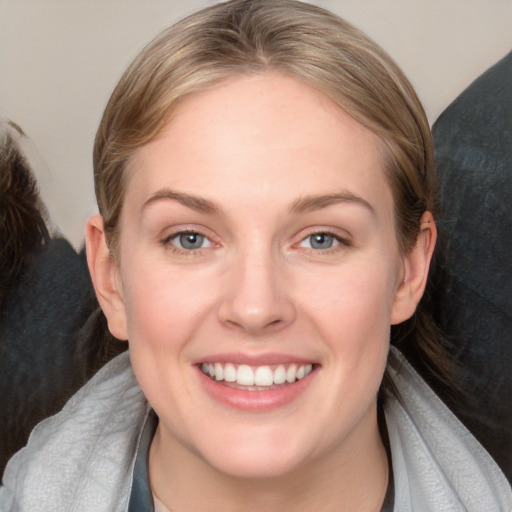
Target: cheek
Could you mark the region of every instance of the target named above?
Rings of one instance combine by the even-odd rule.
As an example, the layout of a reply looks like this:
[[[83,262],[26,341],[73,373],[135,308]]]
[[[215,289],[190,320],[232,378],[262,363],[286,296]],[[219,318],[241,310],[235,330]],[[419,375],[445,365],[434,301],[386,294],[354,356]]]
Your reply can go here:
[[[319,332],[320,336],[329,346],[332,357],[332,363],[340,380],[352,382],[354,387],[371,394],[379,387],[386,362],[390,336],[391,315],[394,292],[395,273],[392,266],[383,264],[375,264],[371,266],[353,266],[350,272],[333,273],[322,280],[323,286],[319,287],[312,283],[304,291],[303,310],[307,311],[311,322]]]
[[[190,273],[170,268],[165,262],[147,260],[145,265],[136,265],[134,260],[125,266],[127,270],[123,283],[123,287],[128,329],[128,338],[131,345],[142,343],[155,349],[163,350],[173,348],[191,337],[196,327],[200,325],[200,321],[210,308],[214,291],[210,280],[199,271]],[[128,268],[137,268],[137,271],[129,272]]]
[[[339,271],[335,269],[320,278],[311,279],[304,288],[302,302],[305,308],[318,318],[322,318],[322,324],[334,330],[338,330],[357,338],[372,330],[379,329],[389,332],[392,306],[395,290],[395,272],[391,265],[378,264],[353,266],[349,269]]]
[[[195,338],[209,307],[205,288],[198,285],[202,279],[192,280],[181,272],[170,272],[167,265],[154,262],[146,264],[144,270],[128,274],[123,282],[128,331],[128,339],[131,362],[139,383],[147,397],[155,408],[163,408],[165,403],[173,400],[173,394],[169,392],[168,383],[178,380],[191,340]],[[181,394],[188,395],[185,383],[181,378]]]
[[[163,286],[161,281],[154,280],[151,272],[142,272],[137,276],[131,276],[129,281],[124,281],[124,295],[128,329],[128,338],[131,345],[141,342],[157,345],[165,339],[165,333],[169,332],[175,322],[174,315],[168,310],[167,303],[172,302],[171,289]]]

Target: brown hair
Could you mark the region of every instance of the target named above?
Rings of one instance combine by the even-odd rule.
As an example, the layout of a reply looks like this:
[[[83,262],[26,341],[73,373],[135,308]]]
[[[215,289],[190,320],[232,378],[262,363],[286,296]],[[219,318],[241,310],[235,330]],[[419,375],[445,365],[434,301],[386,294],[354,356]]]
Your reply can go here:
[[[155,138],[169,121],[177,106],[186,96],[205,89],[234,74],[262,73],[268,70],[279,71],[295,78],[324,93],[351,116],[382,139],[386,175],[394,197],[396,225],[400,250],[406,254],[416,243],[422,213],[435,210],[433,146],[429,125],[422,107],[411,85],[395,63],[379,46],[350,24],[321,8],[292,0],[233,0],[208,7],[188,17],[166,30],[143,50],[126,71],[110,98],[97,133],[94,148],[94,170],[96,197],[104,219],[106,236],[113,255],[117,254],[118,234],[127,175],[126,165],[137,150]],[[420,308],[413,319],[392,332],[392,341],[414,336],[434,369],[441,370],[446,359],[433,324]]]
[[[8,120],[0,120],[0,238],[1,242],[0,257],[0,305],[11,286],[26,268],[34,257],[48,241],[47,212],[41,199],[35,178],[22,146],[26,137],[20,127]]]

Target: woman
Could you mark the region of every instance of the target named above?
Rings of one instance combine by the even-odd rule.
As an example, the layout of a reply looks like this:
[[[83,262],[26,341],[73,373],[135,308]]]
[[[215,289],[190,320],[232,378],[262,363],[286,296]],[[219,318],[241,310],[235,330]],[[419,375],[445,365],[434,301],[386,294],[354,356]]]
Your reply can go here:
[[[26,449],[13,458],[6,471],[0,503],[5,510],[367,510],[507,510],[512,504],[508,483],[487,454],[439,401],[390,344],[390,327],[398,326],[392,337],[418,346],[442,374],[443,353],[424,313],[416,310],[425,288],[435,240],[432,143],[426,118],[410,84],[385,53],[354,28],[318,7],[287,1],[234,1],[209,7],[172,27],[149,45],[127,70],[110,99],[96,137],[94,156],[96,194],[101,214],[89,220],[86,233],[89,269],[112,335],[129,341],[129,354],[115,359],[69,402],[60,414],[37,427]]]

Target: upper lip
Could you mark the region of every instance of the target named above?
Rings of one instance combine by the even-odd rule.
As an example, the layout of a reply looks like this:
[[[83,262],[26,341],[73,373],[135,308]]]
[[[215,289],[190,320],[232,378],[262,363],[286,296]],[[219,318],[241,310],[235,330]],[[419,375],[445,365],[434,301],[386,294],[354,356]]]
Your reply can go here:
[[[231,363],[239,365],[257,366],[286,364],[301,364],[316,363],[314,359],[288,354],[274,352],[272,353],[251,354],[245,353],[238,352],[234,353],[218,353],[206,355],[194,362],[194,364],[211,363]]]

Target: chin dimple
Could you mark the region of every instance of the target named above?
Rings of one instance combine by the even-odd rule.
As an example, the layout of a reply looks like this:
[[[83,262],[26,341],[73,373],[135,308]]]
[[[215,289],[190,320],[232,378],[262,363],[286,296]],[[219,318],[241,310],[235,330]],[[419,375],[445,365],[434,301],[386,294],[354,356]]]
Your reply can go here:
[[[270,387],[270,386],[296,382],[310,374],[313,369],[313,363],[299,365],[295,364],[283,365],[284,364],[275,365],[251,366],[243,364],[238,365],[230,363],[217,363],[204,363],[200,366],[203,373],[209,376],[214,380],[221,382],[232,383],[244,386]]]

